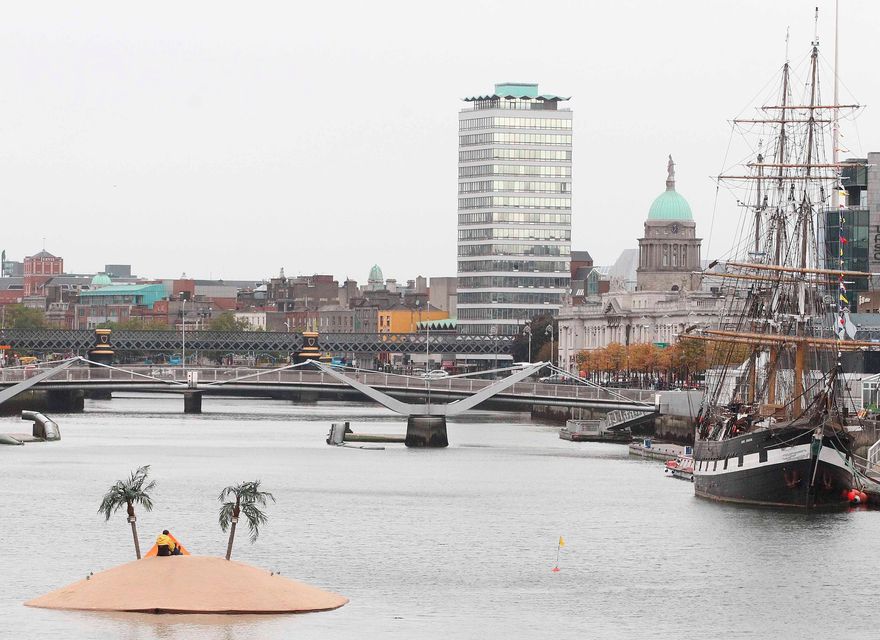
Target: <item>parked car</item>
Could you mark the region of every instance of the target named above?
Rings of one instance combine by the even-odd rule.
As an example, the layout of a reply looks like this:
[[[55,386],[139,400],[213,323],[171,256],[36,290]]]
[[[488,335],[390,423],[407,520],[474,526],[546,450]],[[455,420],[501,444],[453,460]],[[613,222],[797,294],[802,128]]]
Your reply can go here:
[[[576,381],[574,379],[568,376],[556,373],[548,376],[539,378],[539,382],[543,383],[552,384],[572,384]]]
[[[439,379],[443,379],[449,377],[449,373],[443,369],[435,369],[422,374],[422,378],[433,380]]]

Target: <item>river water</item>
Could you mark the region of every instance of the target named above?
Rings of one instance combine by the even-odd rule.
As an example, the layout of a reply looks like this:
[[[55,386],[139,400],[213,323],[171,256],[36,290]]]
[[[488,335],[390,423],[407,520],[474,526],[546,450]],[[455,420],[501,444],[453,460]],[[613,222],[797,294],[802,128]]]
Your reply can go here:
[[[691,484],[663,476],[661,464],[629,457],[625,446],[559,441],[556,428],[532,422],[526,413],[471,412],[449,423],[449,449],[411,450],[395,444],[382,451],[329,447],[323,442],[332,420],[349,419],[357,431],[403,432],[406,424],[380,407],[357,403],[298,405],[282,401],[206,397],[202,416],[183,416],[181,398],[134,396],[87,402],[84,414],[56,415],[64,438],[57,443],[0,448],[0,638],[129,639],[428,638],[654,638],[673,634],[694,638],[870,637],[874,601],[880,511],[815,515],[724,506],[696,499]],[[21,602],[133,558],[130,530],[122,513],[105,522],[96,512],[101,495],[117,479],[147,463],[158,481],[154,512],[139,512],[140,541],[145,550],[162,528],[170,528],[195,554],[224,554],[226,538],[217,525],[217,493],[227,484],[259,477],[278,500],[256,545],[239,535],[233,558],[348,596],[351,603],[336,611],[292,616],[248,617],[77,613],[26,608]],[[27,423],[4,417],[0,431],[24,432]],[[552,572],[559,535],[565,537],[557,574]]]

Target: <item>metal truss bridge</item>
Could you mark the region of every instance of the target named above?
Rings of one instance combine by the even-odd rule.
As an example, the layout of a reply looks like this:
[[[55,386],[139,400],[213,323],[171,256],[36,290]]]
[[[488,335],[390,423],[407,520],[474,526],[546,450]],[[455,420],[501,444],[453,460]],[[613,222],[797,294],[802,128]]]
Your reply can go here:
[[[432,335],[392,333],[370,334],[342,333],[321,333],[318,340],[320,349],[323,353],[335,354],[424,353],[427,347],[432,354],[456,354],[505,355],[510,353],[514,338],[510,336],[466,336],[437,333]],[[303,349],[304,341],[301,333],[250,331],[241,332],[195,331],[186,330],[185,345],[187,349],[231,353],[293,353]],[[83,353],[95,344],[95,332],[90,330],[28,329],[5,329],[0,332],[0,344],[6,344],[16,351],[28,353]],[[180,351],[184,345],[183,333],[178,331],[150,331],[116,330],[111,335],[112,348],[117,352],[151,352],[156,353]]]

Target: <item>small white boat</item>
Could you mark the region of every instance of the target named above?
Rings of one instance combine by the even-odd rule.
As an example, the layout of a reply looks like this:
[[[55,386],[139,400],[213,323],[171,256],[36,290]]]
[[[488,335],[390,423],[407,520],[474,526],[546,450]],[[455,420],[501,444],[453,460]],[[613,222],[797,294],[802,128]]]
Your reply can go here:
[[[664,473],[669,476],[693,482],[694,474],[694,459],[690,456],[679,456],[674,460],[670,460],[666,462]]]

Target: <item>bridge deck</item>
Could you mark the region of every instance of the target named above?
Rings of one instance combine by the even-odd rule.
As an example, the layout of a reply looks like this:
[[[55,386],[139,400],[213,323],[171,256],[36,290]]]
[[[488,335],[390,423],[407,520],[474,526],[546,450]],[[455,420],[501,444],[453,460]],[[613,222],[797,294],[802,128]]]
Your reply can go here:
[[[309,389],[348,389],[347,385],[322,372],[299,369],[291,370],[264,370],[243,368],[176,368],[147,366],[122,369],[71,367],[34,387],[48,389],[124,389],[157,391],[167,386],[168,391],[187,390],[187,372],[198,372],[198,390],[221,394],[224,390]],[[564,385],[535,382],[518,382],[494,397],[501,399],[516,399],[537,404],[543,401],[564,402],[571,405],[652,410],[655,392],[647,390],[618,390],[626,399],[616,398],[604,389],[578,384]],[[356,379],[372,387],[390,392],[424,393],[430,384],[431,393],[451,397],[469,396],[492,384],[493,380],[453,377],[428,381],[417,378],[381,373],[359,373]],[[13,369],[0,369],[0,387],[12,385],[40,372],[39,370]]]

